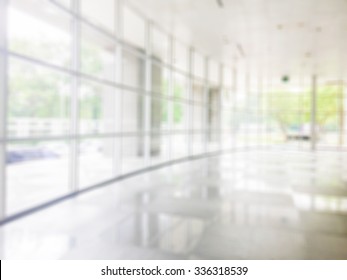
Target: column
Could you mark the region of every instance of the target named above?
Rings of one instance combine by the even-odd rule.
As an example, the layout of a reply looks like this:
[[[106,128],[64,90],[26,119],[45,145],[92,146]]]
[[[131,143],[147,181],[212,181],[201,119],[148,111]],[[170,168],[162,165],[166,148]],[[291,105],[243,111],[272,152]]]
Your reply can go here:
[[[0,221],[4,219],[6,214],[6,141],[5,143],[6,137],[7,105],[8,81],[8,74],[7,35],[7,0],[0,0]]]
[[[316,93],[317,79],[316,75],[313,75],[312,78],[311,98],[311,123],[310,127],[311,131],[311,150],[314,151],[316,150]]]
[[[143,121],[144,141],[143,145],[145,166],[149,166],[150,162],[151,155],[150,151],[151,151],[151,109],[152,97],[151,99],[152,89],[152,77],[151,54],[151,39],[150,34],[151,28],[151,24],[148,20],[146,23],[145,46],[145,91],[143,109]]]
[[[78,152],[79,148],[79,136],[78,138],[79,129],[78,125],[79,121],[79,103],[78,99],[80,80],[79,70],[80,70],[80,29],[80,24],[78,18],[75,16],[79,14],[80,0],[73,0],[73,11],[74,13],[72,27],[72,71],[77,74],[72,77],[72,85],[71,90],[72,90],[70,123],[72,139],[71,145],[70,164],[70,169],[69,167],[70,175],[70,191],[73,192],[79,191],[78,190],[79,165],[78,167],[79,158],[78,160],[79,154]]]

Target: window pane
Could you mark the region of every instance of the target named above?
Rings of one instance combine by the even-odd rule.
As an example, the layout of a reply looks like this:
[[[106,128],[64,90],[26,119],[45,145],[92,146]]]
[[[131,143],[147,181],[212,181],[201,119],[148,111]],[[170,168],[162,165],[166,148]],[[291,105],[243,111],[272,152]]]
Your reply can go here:
[[[192,135],[192,143],[193,153],[194,155],[201,154],[204,152],[205,146],[205,139],[206,137],[204,133],[196,132]]]
[[[9,107],[8,112],[8,133],[10,137],[25,137],[40,136],[65,135],[69,133],[70,129],[70,124],[69,120],[70,112],[70,102],[71,96],[70,77],[61,73],[44,67],[29,63],[16,59],[10,59],[9,68],[9,99],[8,103]]]
[[[115,88],[99,83],[91,82],[83,79],[80,88],[79,105],[80,125],[80,133],[85,134],[91,134],[108,133],[115,132],[116,127],[115,122],[115,94],[116,96]]]
[[[169,160],[170,146],[170,136],[157,133],[158,134],[154,133],[151,136],[151,164],[153,165],[162,163]]]
[[[186,131],[188,128],[188,119],[189,115],[188,108],[189,108],[187,104],[183,102],[174,101],[173,104],[174,108],[173,109],[174,116],[173,117],[173,129],[176,130],[182,130]]]
[[[172,136],[172,159],[177,159],[185,157],[189,156],[188,155],[188,146],[187,144],[189,139],[187,134],[177,134]]]
[[[124,28],[123,33],[124,39],[131,44],[132,44],[143,49],[144,49],[145,45],[145,22],[141,17],[128,7],[124,6],[123,9],[123,24]]]
[[[9,46],[10,50],[25,55],[50,63],[65,67],[69,67],[71,63],[71,42],[72,40],[70,30],[71,17],[66,13],[62,11],[53,4],[48,1],[38,0],[11,0],[10,5],[8,18],[9,22]]]
[[[206,110],[205,107],[198,105],[194,105],[193,107],[192,105],[193,113],[192,111],[193,121],[193,129],[196,130],[200,130],[204,129],[203,116],[204,118],[204,111]]]
[[[186,76],[179,73],[175,73],[174,76],[174,89],[173,93],[174,95],[173,97],[177,100],[181,100],[186,99],[186,101],[189,97],[188,89],[189,83],[188,79]]]
[[[137,88],[143,88],[144,86],[144,76],[145,70],[144,65],[145,67],[144,59],[133,53],[128,51],[124,51],[123,54],[123,84],[129,86],[131,86]]]
[[[144,160],[143,156],[144,154],[143,150],[144,144],[143,146],[144,141],[143,137],[126,137],[122,138],[122,172],[123,174],[135,171],[140,169],[143,168],[144,164]]]
[[[162,128],[163,123],[165,126],[166,121],[164,117],[164,111],[166,103],[166,101],[162,99],[160,99],[152,98],[151,103],[151,131],[154,131],[159,132]]]
[[[81,188],[83,188],[94,185],[112,178],[113,176],[113,170],[114,140],[113,138],[101,138],[99,139],[90,139],[82,140],[79,145],[79,184]]]
[[[226,87],[231,88],[232,86],[232,73],[231,68],[227,67],[224,67],[223,70],[223,85]]]
[[[183,71],[188,72],[188,59],[189,51],[187,47],[180,43],[176,41],[175,40],[174,47],[174,67],[178,69]]]
[[[217,130],[211,130],[209,131],[208,132],[208,152],[214,152],[218,150],[219,149],[220,141],[220,132]]]
[[[168,85],[169,77],[169,70],[166,68],[156,63],[153,63],[152,66],[152,76],[151,74],[152,80],[152,89],[153,95],[168,95],[168,91],[169,89]]]
[[[192,96],[192,100],[196,102],[201,103],[205,102],[205,87],[203,83],[199,81],[195,80],[193,83]]]
[[[106,80],[114,81],[115,77],[115,57],[116,45],[111,39],[107,37],[95,30],[83,24],[82,29],[81,56],[81,71],[86,74],[93,76],[96,76],[101,79]]]
[[[115,30],[115,20],[116,18],[115,11],[116,0],[97,0],[99,1],[91,0],[85,0],[81,1],[80,0],[82,16],[89,20],[93,23],[113,33]]]
[[[213,83],[214,84],[219,84],[219,79],[219,64],[218,64],[214,61],[209,61],[209,67],[208,71],[209,75],[208,77],[209,81]]]
[[[142,95],[139,94],[135,92],[129,91],[123,91],[123,97],[122,124],[122,131],[125,132],[138,132],[143,130],[143,99]]]
[[[194,76],[199,78],[204,79],[205,77],[205,62],[204,57],[199,54],[194,52],[193,61],[193,72]]]
[[[155,27],[152,28],[152,32],[151,39],[152,39],[151,43],[151,47],[152,55],[155,59],[168,63],[170,59],[170,43],[168,35],[162,32]]]
[[[10,143],[7,147],[7,195],[8,203],[7,208],[8,214],[13,214],[19,211],[24,210],[62,195],[68,192],[69,188],[69,143],[64,141],[57,142],[27,142],[18,144]]]
[[[172,105],[169,105],[173,102],[165,99],[162,99],[161,102],[161,114],[162,112],[161,121],[161,127],[162,131],[167,131],[171,129],[170,123],[169,112],[171,112],[171,108],[168,108]]]

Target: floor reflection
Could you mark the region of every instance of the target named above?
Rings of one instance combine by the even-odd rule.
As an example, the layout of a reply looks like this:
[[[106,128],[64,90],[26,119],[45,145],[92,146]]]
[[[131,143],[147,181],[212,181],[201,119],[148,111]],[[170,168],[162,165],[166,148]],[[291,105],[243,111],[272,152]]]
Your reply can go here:
[[[183,163],[131,178],[80,196],[0,228],[0,254],[2,259],[347,259],[347,185],[346,170],[347,154],[327,152],[311,153],[269,152],[242,152]]]

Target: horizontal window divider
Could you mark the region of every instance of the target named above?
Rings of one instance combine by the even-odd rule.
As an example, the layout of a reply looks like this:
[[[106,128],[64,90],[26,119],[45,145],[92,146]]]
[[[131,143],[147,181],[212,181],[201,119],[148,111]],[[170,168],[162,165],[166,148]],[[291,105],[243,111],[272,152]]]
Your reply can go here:
[[[129,52],[134,55],[138,57],[139,57],[144,60],[148,59],[151,60],[150,55],[147,55],[144,48],[139,47],[135,46],[132,45],[132,44],[125,41],[120,41],[119,45],[120,44],[122,48],[124,51]]]
[[[152,131],[154,132],[150,132],[149,135],[150,136],[169,136],[173,134],[172,132],[168,131],[161,131],[163,132],[157,131]]]
[[[99,138],[118,138],[130,135],[135,135],[133,136],[142,135],[144,134],[140,132],[136,133],[137,132],[115,132],[113,133],[108,133],[90,134],[80,134],[79,137],[81,139]]]
[[[119,89],[123,90],[130,91],[138,93],[139,92],[143,92],[143,94],[151,95],[151,92],[147,92],[143,89],[142,88],[134,87],[129,85],[118,83],[117,83],[113,81],[102,79],[99,78],[82,72],[77,72],[77,76],[78,74],[82,79],[89,80],[102,84],[111,86],[112,87],[115,89]]]
[[[205,133],[210,132],[206,129],[194,129],[190,130],[192,133],[197,134],[207,134]]]
[[[169,96],[165,94],[161,93],[163,92],[153,91],[152,89],[151,94],[153,99],[159,99],[168,98]]]
[[[157,58],[158,57],[153,57],[153,53],[149,58],[152,62],[152,64],[154,64],[157,66],[159,66],[172,71],[175,73],[180,74],[190,79],[194,80],[198,82],[210,82],[208,79],[194,75],[195,74],[190,74],[188,70],[186,71],[176,67],[168,62],[166,62],[162,60]],[[232,87],[221,87],[221,88],[229,91],[233,91]],[[217,86],[219,86],[218,83]]]
[[[151,25],[155,27],[156,29],[167,36],[169,36],[170,32],[168,32],[160,25],[155,23],[155,22],[148,20],[145,14],[140,11],[139,10],[136,6],[135,8],[131,3],[126,3],[125,6],[126,6],[134,12],[140,17],[146,21],[150,21]],[[177,42],[187,48],[188,47],[190,45],[183,42],[179,39],[173,36],[172,37],[173,41]],[[216,62],[220,64],[221,63],[219,60],[215,60]],[[229,67],[232,67],[230,64]]]
[[[116,83],[109,80],[101,79],[97,77],[80,72],[74,71],[70,69],[59,66],[34,58],[24,55],[20,54],[16,52],[10,51],[8,54],[11,56],[24,61],[54,70],[64,73],[68,74],[74,77],[79,77],[83,79],[93,81],[102,84],[111,86],[115,88],[116,89],[126,90],[134,92],[141,92],[144,94],[151,95],[151,92],[147,92],[143,89],[123,84]]]
[[[85,138],[111,138],[116,136],[116,134],[84,134],[86,135],[80,134],[82,135],[74,135],[54,136],[49,137],[47,136],[32,137],[14,138],[7,138],[4,142],[18,142],[43,141],[68,141],[77,140]]]
[[[77,72],[74,71],[68,68],[67,68],[60,66],[32,57],[9,50],[8,51],[8,55],[11,57],[38,65],[54,70],[64,73],[72,75],[77,75]]]
[[[14,138],[0,139],[0,143],[8,143],[37,141],[41,142],[46,141],[68,141],[85,139],[96,138],[114,138],[131,137],[135,137],[150,136],[154,134],[157,135],[180,135],[184,134],[189,135],[189,133],[193,133],[202,134],[209,132],[222,132],[222,130],[207,130],[209,129],[203,130],[199,129],[195,130],[190,130],[162,130],[158,131],[136,132],[120,132],[110,133],[88,134],[71,135],[53,136],[42,136],[32,137]]]
[[[176,67],[175,66],[168,63],[162,62],[160,64],[165,67],[165,68],[171,70],[175,75],[175,73],[178,74],[182,75],[188,78],[189,78],[189,72]]]
[[[173,130],[171,133],[171,135],[184,135],[188,136],[190,131],[188,130]]]
[[[152,61],[152,65],[153,64],[160,67],[165,68],[167,69],[171,67],[170,63],[169,62],[162,59],[163,58],[158,57],[158,55],[152,53],[152,54],[149,55],[149,59]]]
[[[83,15],[75,13],[73,10],[54,0],[50,0],[50,4],[51,3],[63,11],[78,19],[81,22],[86,24],[115,41],[117,43],[121,45],[126,48],[131,49],[138,54],[144,57],[146,56],[145,51],[138,47],[134,46],[131,44],[118,37],[117,33],[112,33],[87,19]],[[140,17],[146,21],[148,21],[147,17],[145,17],[142,13],[136,12],[139,10],[135,8],[129,3],[122,5],[126,6],[137,13]],[[169,36],[170,33],[163,29],[160,25],[155,23],[151,21],[152,26],[166,35]],[[188,71],[184,71],[172,65],[168,64],[171,69],[175,71],[180,72],[188,76],[190,75]],[[189,46],[182,42],[178,38],[172,37],[174,41],[179,43],[187,47]],[[201,77],[196,76],[193,74],[194,77],[205,81],[205,79]],[[213,60],[220,64],[221,62],[218,60]],[[231,67],[233,65],[225,65]],[[199,52],[193,51],[195,52],[200,54]]]
[[[124,84],[117,83],[113,81],[104,79],[84,73],[84,72],[77,71],[67,68],[53,64],[25,55],[13,51],[9,51],[8,54],[13,57],[30,63],[51,69],[57,71],[76,77],[77,75],[83,79],[90,80],[102,84],[111,86],[117,89],[121,89],[144,94],[153,96],[155,98],[157,97],[162,98],[162,97],[152,95],[159,94],[159,92],[146,92],[144,89]],[[171,97],[167,96],[166,98],[169,100],[178,101],[187,101],[192,102],[197,105],[202,105],[203,107],[207,103],[187,99],[183,98],[179,99],[176,97]]]
[[[40,136],[38,137],[32,137],[14,138],[8,138],[4,140],[1,140],[5,143],[11,143],[24,142],[39,141],[37,142],[50,141],[60,141],[64,140],[66,141],[70,141],[74,139],[77,139],[77,137],[71,136],[54,136],[50,137],[44,136]]]
[[[122,4],[127,7],[129,9],[139,17],[143,19],[146,19],[146,21],[149,21],[143,12],[141,12],[141,10],[133,5],[129,2],[125,4]],[[151,24],[153,24],[153,21],[150,21]]]
[[[77,18],[80,22],[85,24],[87,25],[96,31],[104,35],[123,47],[130,49],[134,52],[144,57],[145,57],[145,53],[138,47],[134,46],[131,44],[119,38],[115,32],[113,35],[113,33],[92,22],[88,19],[83,16],[83,15],[75,13],[71,8],[71,10],[61,4],[54,1],[50,1],[52,4],[69,14],[73,17]]]
[[[48,0],[50,3],[54,5],[58,8],[71,15],[70,11],[71,13],[72,11],[72,5],[69,6],[71,6],[69,10],[69,8],[65,6],[61,3],[55,0]]]

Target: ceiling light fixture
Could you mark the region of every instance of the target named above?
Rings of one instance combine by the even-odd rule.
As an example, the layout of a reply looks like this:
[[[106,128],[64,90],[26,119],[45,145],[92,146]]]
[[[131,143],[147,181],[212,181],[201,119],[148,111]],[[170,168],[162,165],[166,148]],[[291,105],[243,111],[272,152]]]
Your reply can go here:
[[[246,56],[245,55],[245,54],[241,45],[239,44],[237,44],[237,48],[242,57]]]
[[[224,7],[224,4],[222,0],[216,0],[219,7],[222,8]]]

